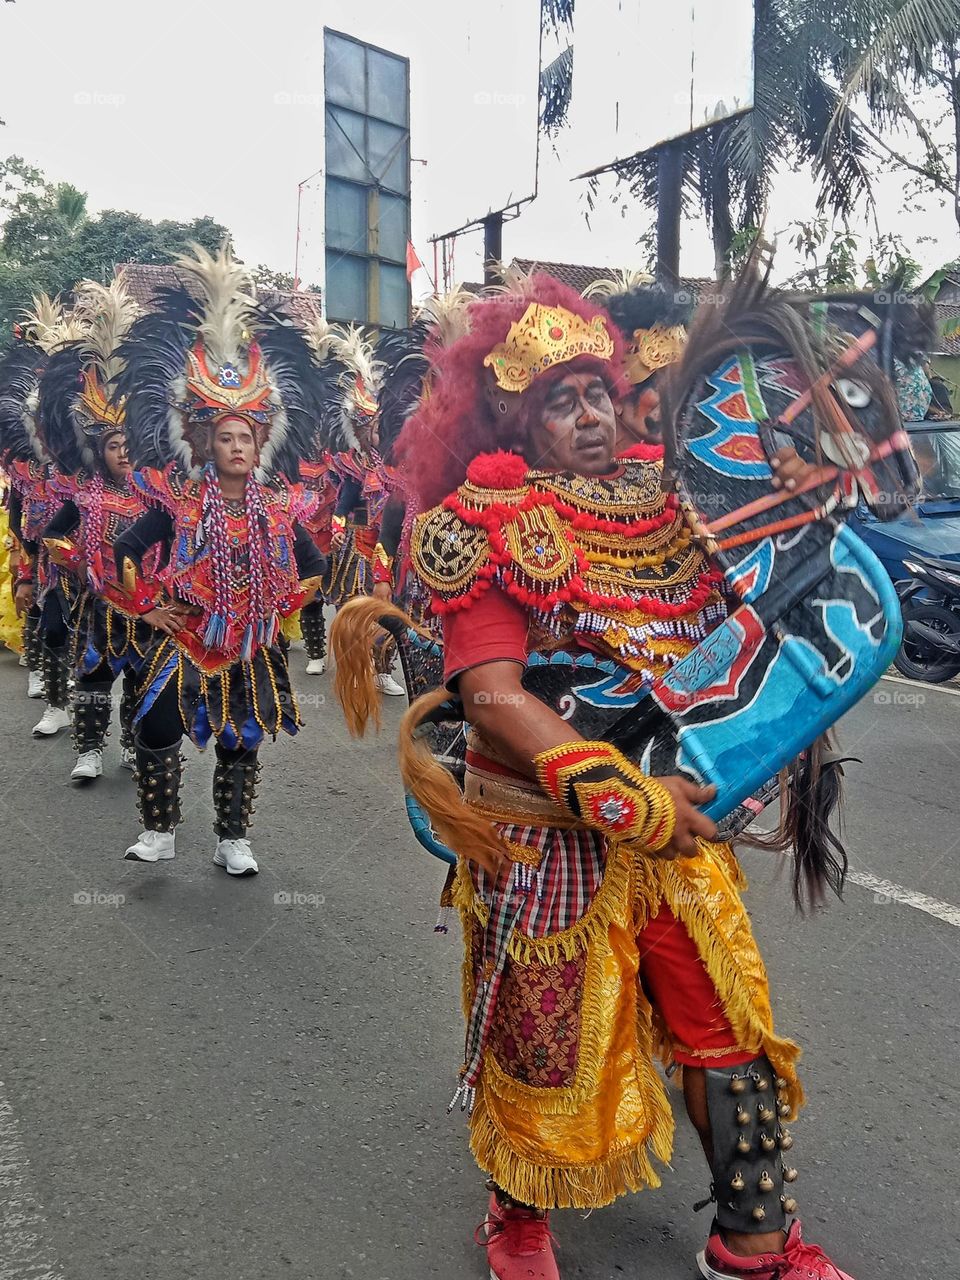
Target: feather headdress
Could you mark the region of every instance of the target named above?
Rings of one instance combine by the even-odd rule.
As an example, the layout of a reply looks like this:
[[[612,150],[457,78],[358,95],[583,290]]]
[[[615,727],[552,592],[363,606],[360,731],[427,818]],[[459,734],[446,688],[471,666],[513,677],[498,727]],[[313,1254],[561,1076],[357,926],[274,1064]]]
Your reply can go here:
[[[110,436],[124,429],[124,404],[113,392],[122,364],[119,347],[139,313],[139,307],[128,293],[122,276],[117,276],[108,287],[88,279],[77,284],[73,318],[83,335],[59,348],[51,356],[40,382],[40,415],[48,447],[60,470],[74,474],[82,467],[92,472],[96,467],[98,447]]]
[[[338,330],[333,335],[329,353],[341,367],[336,389],[334,409],[329,424],[340,437],[340,447],[356,448],[358,443],[355,428],[357,423],[375,416],[385,368],[383,362],[377,359],[372,342],[358,325],[352,325],[345,330]]]
[[[430,376],[444,350],[467,333],[470,324],[468,307],[476,301],[476,296],[459,286],[449,293],[429,298],[419,307],[413,324],[409,329],[383,331],[377,344],[376,355],[384,366],[379,402],[379,451],[386,461],[391,461],[393,446],[407,420],[430,389]]]
[[[117,381],[118,393],[125,396],[128,445],[135,467],[162,467],[172,462],[195,477],[209,459],[210,428],[225,417],[238,418],[250,424],[257,443],[261,478],[289,468],[289,451],[298,449],[302,430],[291,427],[291,411],[301,417],[309,408],[309,393],[301,384],[311,368],[309,348],[291,321],[257,306],[251,274],[235,260],[226,245],[215,256],[194,245],[192,257],[181,257],[176,264],[190,288],[162,289],[154,311],[136,320],[120,348],[124,368]]]
[[[66,312],[60,301],[42,293],[31,297],[31,307],[24,311],[15,329],[17,340],[0,361],[0,447],[5,457],[43,462],[50,461],[39,414],[39,386],[41,376],[48,364],[52,353],[83,335],[83,326],[70,312]]]

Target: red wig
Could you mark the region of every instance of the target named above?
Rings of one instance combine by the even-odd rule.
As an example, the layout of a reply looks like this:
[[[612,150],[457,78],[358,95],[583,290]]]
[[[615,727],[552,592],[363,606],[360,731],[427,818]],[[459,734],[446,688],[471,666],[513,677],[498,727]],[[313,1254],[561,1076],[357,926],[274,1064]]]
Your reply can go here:
[[[580,356],[543,372],[519,398],[518,414],[509,418],[509,428],[491,412],[487,394],[490,375],[482,361],[505,338],[511,325],[520,319],[531,303],[562,307],[587,321],[606,314],[601,306],[583,299],[572,289],[546,274],[534,274],[526,281],[523,290],[479,299],[468,308],[469,332],[439,353],[433,365],[429,393],[406,423],[398,439],[395,455],[404,474],[404,485],[418,511],[437,505],[464,481],[469,463],[478,455],[511,447],[526,435],[527,424],[540,414],[551,386],[571,372],[597,371],[614,397],[620,393],[623,370],[624,341],[616,326],[607,320],[615,351],[608,362],[592,356]]]

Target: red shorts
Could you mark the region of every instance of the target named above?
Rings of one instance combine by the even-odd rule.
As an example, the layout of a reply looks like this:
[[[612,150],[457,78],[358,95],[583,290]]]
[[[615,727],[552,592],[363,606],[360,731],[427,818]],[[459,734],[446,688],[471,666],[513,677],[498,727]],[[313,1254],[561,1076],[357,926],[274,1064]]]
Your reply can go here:
[[[639,934],[637,940],[640,958],[640,980],[648,998],[664,1020],[673,1043],[673,1057],[679,1064],[699,1067],[731,1067],[747,1063],[757,1056],[756,1051],[746,1051],[738,1044],[732,1028],[724,1013],[715,988],[691,938],[667,906],[663,905],[658,913]]]

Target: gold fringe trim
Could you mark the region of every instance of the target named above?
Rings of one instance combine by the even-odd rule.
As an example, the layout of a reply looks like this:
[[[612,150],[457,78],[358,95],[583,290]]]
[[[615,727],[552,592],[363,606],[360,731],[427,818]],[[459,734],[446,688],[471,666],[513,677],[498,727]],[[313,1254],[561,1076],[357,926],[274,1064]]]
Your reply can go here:
[[[544,1165],[525,1158],[511,1148],[507,1137],[501,1133],[488,1110],[481,1084],[470,1123],[470,1146],[478,1165],[492,1176],[496,1183],[515,1200],[543,1209],[564,1208],[592,1209],[607,1205],[623,1194],[661,1186],[660,1179],[653,1165],[648,1147],[652,1139],[642,1139],[635,1146],[614,1152],[601,1161],[590,1165]],[[670,1142],[666,1146],[666,1154],[661,1154],[663,1143],[662,1136],[653,1140],[654,1155],[665,1162],[669,1158]]]
[[[531,938],[515,930],[509,948],[511,958],[522,964],[554,964],[562,960],[573,960],[578,952],[589,949],[592,943],[605,941],[610,925],[616,922],[629,929],[625,914],[631,870],[630,860],[614,845],[610,845],[602,881],[590,904],[576,923],[565,930],[539,938]]]
[[[805,1099],[795,1066],[802,1052],[793,1040],[776,1035],[770,1022],[759,1014],[739,963],[717,927],[717,923],[703,902],[692,893],[690,887],[672,866],[665,866],[661,874],[665,899],[676,917],[688,931],[715,987],[727,1018],[738,1042],[749,1052],[756,1046],[766,1054],[776,1073],[787,1081],[784,1097],[791,1107],[790,1121],[795,1118]]]

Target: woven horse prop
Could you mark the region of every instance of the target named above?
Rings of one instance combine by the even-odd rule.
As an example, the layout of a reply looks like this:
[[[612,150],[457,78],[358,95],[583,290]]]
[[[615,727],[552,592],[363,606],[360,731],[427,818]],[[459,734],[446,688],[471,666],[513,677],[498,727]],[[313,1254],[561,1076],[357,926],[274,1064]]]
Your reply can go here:
[[[725,304],[702,312],[663,408],[672,481],[695,534],[723,577],[730,608],[727,618],[669,672],[638,692],[625,669],[588,654],[534,655],[523,683],[585,736],[612,742],[651,775],[680,774],[718,789],[705,810],[731,838],[778,792],[777,774],[794,762],[877,682],[897,651],[902,627],[896,593],[882,565],[844,521],[860,498],[882,519],[901,514],[917,494],[918,475],[888,374],[894,352],[907,354],[919,327],[916,313],[902,308],[877,315],[855,298],[812,306],[812,328],[796,308],[742,280]],[[773,455],[783,446],[792,446],[814,469],[799,490],[774,489]],[[831,885],[839,889],[847,863],[838,842],[828,837],[840,860],[822,845],[808,852]],[[809,794],[793,797],[801,814],[822,802]],[[799,846],[794,889],[799,889],[802,855]]]

